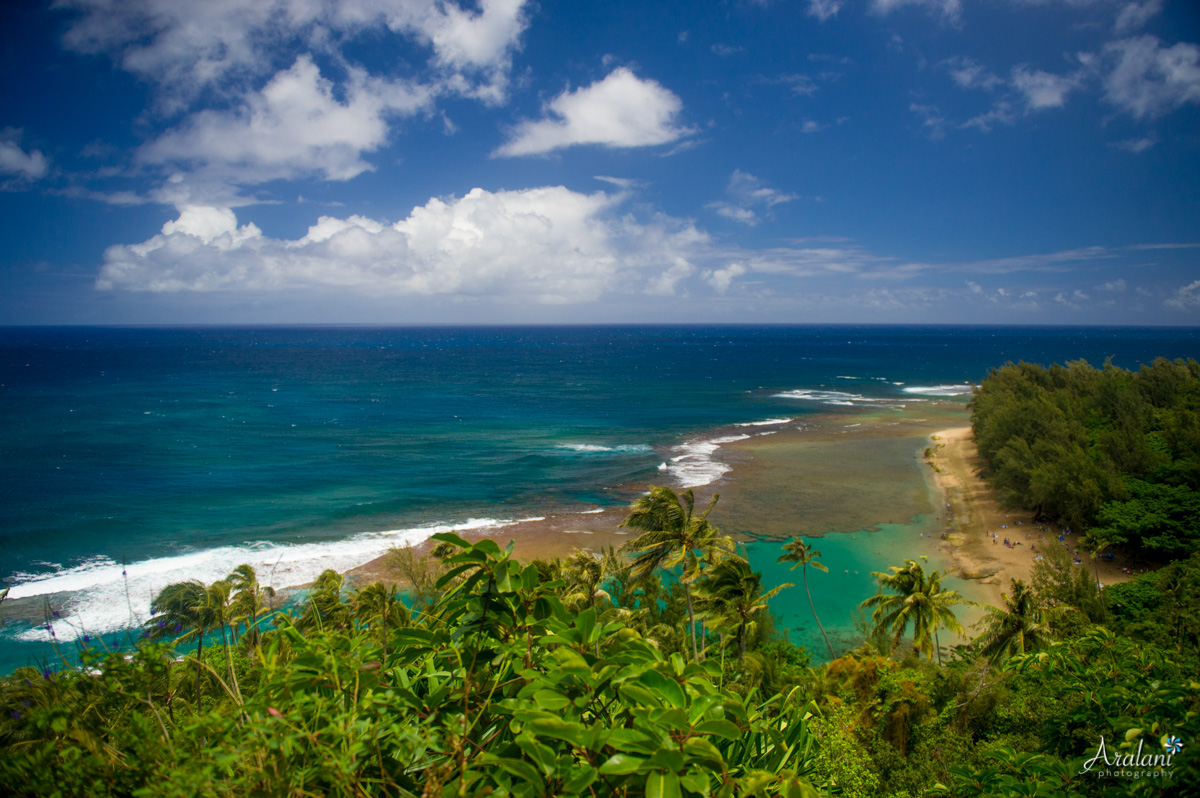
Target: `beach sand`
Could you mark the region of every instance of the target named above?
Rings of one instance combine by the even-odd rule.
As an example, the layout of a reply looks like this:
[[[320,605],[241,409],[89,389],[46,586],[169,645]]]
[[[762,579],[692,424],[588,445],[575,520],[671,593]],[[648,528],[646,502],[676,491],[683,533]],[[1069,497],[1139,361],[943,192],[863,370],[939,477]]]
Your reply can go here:
[[[1011,593],[1011,579],[1030,581],[1037,552],[1045,546],[1059,545],[1058,536],[1063,535],[1071,551],[1078,550],[1079,558],[1090,571],[1095,565],[1080,545],[1078,532],[1066,533],[1051,525],[1043,534],[1032,512],[1005,508],[996,493],[979,476],[981,462],[969,425],[941,430],[931,435],[929,464],[949,515],[943,529],[953,547],[951,559],[960,576],[977,581],[989,604],[1001,606],[1001,593]],[[1117,563],[1101,560],[1099,570],[1101,584],[1108,585],[1129,579]],[[1005,538],[1018,545],[1007,547],[1003,544]]]

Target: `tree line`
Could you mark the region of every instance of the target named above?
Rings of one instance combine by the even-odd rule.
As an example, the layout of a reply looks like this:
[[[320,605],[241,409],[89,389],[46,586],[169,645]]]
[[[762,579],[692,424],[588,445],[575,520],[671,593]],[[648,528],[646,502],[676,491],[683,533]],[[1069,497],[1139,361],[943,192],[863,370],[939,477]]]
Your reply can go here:
[[[1098,369],[1082,360],[1048,367],[1022,362],[991,370],[976,391],[970,404],[973,432],[984,466],[984,475],[1012,507],[1032,508],[1040,517],[1079,531],[1092,533],[1096,542],[1124,548],[1136,556],[1158,561],[1186,557],[1200,549],[1200,362],[1159,358],[1134,373],[1109,363]]]

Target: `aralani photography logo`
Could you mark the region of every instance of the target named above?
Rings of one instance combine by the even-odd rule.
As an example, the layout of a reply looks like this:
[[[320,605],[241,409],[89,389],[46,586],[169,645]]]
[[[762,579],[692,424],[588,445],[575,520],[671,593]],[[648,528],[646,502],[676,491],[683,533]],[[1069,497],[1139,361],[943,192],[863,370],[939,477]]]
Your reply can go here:
[[[1171,775],[1172,758],[1183,749],[1183,742],[1177,737],[1172,735],[1161,738],[1162,752],[1145,751],[1145,738],[1139,738],[1136,750],[1123,752],[1115,750],[1110,751],[1102,735],[1095,755],[1083,763],[1081,774],[1091,773],[1099,777],[1133,778],[1137,779],[1167,777]]]

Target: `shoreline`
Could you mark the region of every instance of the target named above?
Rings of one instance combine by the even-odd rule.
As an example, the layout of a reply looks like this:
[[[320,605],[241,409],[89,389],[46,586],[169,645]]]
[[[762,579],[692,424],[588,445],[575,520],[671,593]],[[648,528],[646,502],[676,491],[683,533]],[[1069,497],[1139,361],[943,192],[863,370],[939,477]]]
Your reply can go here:
[[[968,640],[979,633],[971,627],[985,614],[983,604],[1001,607],[1014,579],[1030,581],[1038,547],[1057,544],[1060,533],[1071,550],[1078,549],[1079,533],[1066,533],[1048,525],[1044,534],[1029,510],[1007,509],[979,475],[979,456],[960,408],[945,406],[920,414],[828,416],[722,445],[721,461],[731,469],[708,485],[693,488],[700,508],[714,492],[728,496],[714,513],[714,521],[738,541],[782,542],[793,533],[819,539],[828,536],[853,540],[887,526],[907,530],[893,555],[897,565],[910,558],[963,580],[969,586],[964,597],[976,603],[961,614]],[[621,547],[631,536],[618,528],[628,511],[628,505],[596,511],[555,513],[500,529],[458,534],[468,540],[490,537],[502,546],[513,543],[515,556],[523,560],[566,556],[576,549],[598,552],[609,546]],[[875,457],[890,456],[880,468],[916,467],[920,485],[900,484],[862,508],[848,507],[842,503],[862,489],[863,475],[852,474],[855,456]],[[798,522],[792,502],[804,504],[806,493],[834,493],[831,504],[839,506]],[[346,572],[347,580],[396,579],[385,568],[385,555]],[[1116,562],[1100,561],[1100,583],[1113,584],[1130,579]],[[843,523],[820,529],[833,511]],[[803,485],[781,498],[779,484]],[[427,553],[432,545],[428,539],[415,547],[419,553]],[[893,512],[880,515],[878,505],[887,504]],[[841,462],[827,456],[833,450],[844,456]],[[806,452],[807,460],[797,460],[796,452]],[[895,456],[900,451],[913,451],[913,456]],[[1085,567],[1093,567],[1081,550]],[[1002,545],[1006,536],[1013,546]]]
[[[950,515],[943,527],[957,574],[962,578],[972,580],[996,607],[1003,606],[1002,594],[1010,593],[1013,578],[1030,582],[1038,546],[1057,545],[1060,534],[1072,551],[1079,549],[1080,532],[1064,532],[1053,525],[1039,525],[1033,519],[1032,510],[1004,508],[997,493],[979,475],[981,463],[969,425],[941,430],[931,435],[927,461],[942,500]],[[1115,561],[1100,560],[1099,571],[1101,584],[1108,585],[1126,581],[1130,578]],[[1078,550],[1088,570],[1094,567],[1085,552]],[[1020,545],[1004,546],[1004,538]]]
[[[698,445],[720,442],[710,453],[719,473],[710,483],[692,487],[698,513],[716,493],[722,497],[713,514],[714,523],[739,542],[789,539],[794,533],[808,537],[869,532],[885,525],[910,525],[923,515],[934,516],[933,487],[927,484],[916,456],[930,431],[961,417],[960,408],[949,403],[940,407],[921,407],[922,413],[893,408],[881,413],[864,412],[799,415],[757,432],[748,432],[745,424],[714,428],[690,437],[673,447],[671,453],[690,452]],[[515,556],[524,561],[568,555],[576,549],[598,552],[610,546],[619,547],[632,538],[618,526],[630,511],[629,503],[587,512],[539,509],[537,518],[512,523],[500,528],[456,533],[467,540],[490,538],[503,547],[513,542]],[[386,554],[343,572],[349,581],[396,580],[386,567]],[[663,484],[680,493],[690,488],[678,484],[672,468],[662,478],[611,487],[619,495],[628,494],[630,503],[651,485]],[[427,553],[433,546],[427,539],[413,546],[418,553]],[[864,467],[881,480],[864,479]],[[874,501],[862,501],[865,492],[872,492]]]

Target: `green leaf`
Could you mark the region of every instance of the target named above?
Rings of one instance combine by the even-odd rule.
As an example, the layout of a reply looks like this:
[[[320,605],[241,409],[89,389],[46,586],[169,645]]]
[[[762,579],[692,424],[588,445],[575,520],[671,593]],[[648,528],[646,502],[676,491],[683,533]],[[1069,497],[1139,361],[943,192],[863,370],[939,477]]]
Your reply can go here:
[[[580,747],[585,745],[587,734],[586,730],[581,724],[568,722],[555,718],[538,718],[528,722],[525,727],[525,732],[561,740]]]
[[[489,763],[494,763],[507,772],[528,783],[535,786],[538,792],[542,793],[546,791],[545,782],[535,768],[525,761],[510,758],[488,757],[485,761]]]
[[[446,532],[432,535],[430,539],[437,541],[450,543],[464,549],[469,549],[472,545],[459,536],[453,533]]]
[[[701,723],[694,727],[695,732],[701,734],[709,734],[727,740],[735,740],[740,736],[740,732],[736,725],[726,720],[709,720]]]
[[[661,696],[666,702],[675,707],[683,707],[687,704],[683,689],[678,682],[668,678],[657,671],[647,671],[639,680],[643,685]]]
[[[631,756],[623,753],[618,753],[609,758],[599,769],[599,773],[603,775],[626,775],[638,772],[646,762],[645,758]]]
[[[579,765],[572,769],[571,773],[563,785],[566,793],[576,795],[582,794],[596,779],[598,775],[597,769],[585,763]]]
[[[681,798],[679,777],[673,773],[661,773],[655,772],[648,776],[646,784],[646,798]]]

